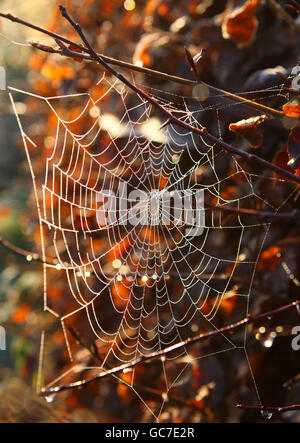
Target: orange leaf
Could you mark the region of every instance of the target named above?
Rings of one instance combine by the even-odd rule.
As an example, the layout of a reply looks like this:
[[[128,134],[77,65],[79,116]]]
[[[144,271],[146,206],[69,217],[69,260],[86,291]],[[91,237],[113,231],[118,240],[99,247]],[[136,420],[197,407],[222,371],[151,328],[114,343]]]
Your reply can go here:
[[[294,174],[299,175],[299,169],[295,171],[289,166],[290,158],[287,149],[287,145],[285,145],[283,149],[281,151],[277,152],[273,160],[273,164],[274,164],[285,170]],[[281,174],[273,172],[275,176],[280,179],[284,179],[285,181],[289,181],[289,179]]]
[[[3,219],[7,218],[12,215],[12,212],[11,208],[4,206],[0,208],[0,218],[4,218]]]
[[[117,392],[120,397],[123,401],[123,402],[127,403],[130,401],[132,393],[130,387],[125,384],[121,383],[119,383],[117,387]],[[124,373],[124,372],[120,374],[120,378],[126,383],[129,385],[132,383],[133,379],[133,372],[128,372]]]
[[[238,298],[236,295],[233,295],[233,296],[228,293],[229,294],[225,294],[225,295],[221,302],[220,307],[229,315],[231,315],[235,307],[236,302]]]
[[[256,128],[268,117],[265,115],[259,115],[261,116],[256,116],[245,119],[235,123],[233,123],[229,125],[229,129],[232,131],[237,131],[246,129],[251,128]]]
[[[300,168],[300,126],[297,126],[291,130],[289,136],[287,145],[287,149],[290,160],[289,159],[288,165],[292,167],[295,171],[296,170]]]
[[[277,246],[271,246],[262,253],[258,263],[258,270],[264,270],[275,271],[278,266],[280,262],[280,258],[279,254],[281,249]]]
[[[300,103],[298,99],[293,99],[293,100],[285,104],[282,109],[283,109],[284,114],[289,117],[294,117],[296,118],[300,116]]]
[[[168,182],[169,178],[170,177],[165,176],[161,175],[163,176],[160,176],[159,183],[159,189],[164,189]]]
[[[114,260],[118,259],[123,256],[123,252],[124,253],[130,248],[131,244],[129,239],[127,238],[122,239],[119,243],[115,244],[109,252],[108,257],[110,261],[114,261]]]
[[[82,53],[82,51],[76,47],[70,44],[69,46],[68,44],[68,48],[72,51],[75,52]],[[74,60],[80,63],[84,62],[82,61],[84,60],[78,57],[72,57]]]
[[[12,315],[12,319],[13,323],[17,324],[21,324],[25,323],[26,319],[27,316],[30,311],[30,305],[26,304],[22,304],[22,305],[18,307],[18,308]]]
[[[75,71],[69,66],[65,66],[54,64],[55,63],[48,61],[50,62],[45,63],[42,68],[41,71],[42,75],[48,79],[57,83],[61,82],[64,79],[70,80],[74,78],[75,74]]]
[[[111,289],[112,294],[115,306],[118,308],[122,308],[126,306],[127,303],[130,296],[130,284],[132,283],[128,282],[125,278],[120,282],[118,282],[114,283]]]
[[[258,21],[255,15],[259,4],[259,0],[247,0],[243,6],[234,10],[226,16],[224,21],[222,25],[222,34],[225,39],[233,39],[239,47],[243,47],[249,45],[253,40],[255,36],[258,25]]]
[[[266,115],[260,115],[262,116],[257,116],[246,119],[229,125],[229,129],[234,132],[238,133],[246,139],[250,144],[252,148],[258,148],[262,145],[263,139],[262,135],[257,131],[257,127],[266,119]]]

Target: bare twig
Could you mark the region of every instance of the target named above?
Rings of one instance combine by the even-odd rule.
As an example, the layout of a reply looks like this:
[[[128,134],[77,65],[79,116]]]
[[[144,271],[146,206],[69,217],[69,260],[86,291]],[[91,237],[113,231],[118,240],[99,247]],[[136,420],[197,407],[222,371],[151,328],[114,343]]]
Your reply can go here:
[[[267,0],[267,2],[272,10],[284,21],[290,26],[293,30],[300,31],[300,27],[299,23],[296,22],[291,15],[286,12],[276,0]]]
[[[291,89],[293,88],[284,87],[283,90],[289,94],[293,95],[300,96],[300,94],[299,90]]]
[[[253,406],[242,404],[238,404],[236,407],[240,409],[248,410],[251,409],[269,412],[284,412],[296,410],[300,410],[300,404],[296,404],[285,406]]]
[[[98,54],[109,64],[116,65],[129,70],[143,73],[143,74],[166,81],[169,81],[193,87],[200,83],[207,87],[210,91],[222,96],[226,97],[234,102],[238,102],[246,106],[275,118],[281,118],[285,116],[284,112],[274,109],[262,104],[225,90],[218,88],[201,81],[197,82],[183,78],[144,67],[125,62],[106,56],[102,54]],[[95,61],[89,55],[73,51],[68,48],[68,51],[59,50],[40,43],[31,41],[30,44],[35,48],[48,53],[55,53],[61,56],[74,57],[88,61]],[[285,92],[289,92],[293,93],[293,90],[289,89]],[[256,93],[261,92],[257,90]]]
[[[196,128],[178,119],[172,114],[167,111],[149,95],[132,84],[124,77],[108,65],[105,60],[108,60],[112,65],[113,63],[142,71],[161,75],[165,79],[177,81],[191,82],[187,80],[150,70],[146,68],[141,68],[127,63],[112,59],[96,53],[87,41],[79,25],[74,23],[62,6],[61,11],[76,30],[87,46],[85,47],[77,44],[57,34],[29,23],[10,14],[6,14],[0,13],[0,16],[24,25],[49,35],[59,44],[61,50],[56,50],[48,46],[37,43],[32,43],[34,47],[44,50],[48,52],[53,52],[74,57],[79,57],[96,61],[101,64],[109,71],[137,93],[141,95],[168,117],[168,122],[172,122],[200,135],[205,136],[212,141],[220,146],[227,151],[246,158],[251,161],[255,161],[260,164],[297,182],[300,183],[299,177],[250,153],[242,151],[216,138],[208,132],[205,128],[201,129]],[[209,203],[205,203],[210,207],[216,210],[234,213],[242,215],[252,215],[264,219],[292,219],[298,217],[298,211],[293,211],[289,213],[274,213],[243,208],[238,208],[218,206]],[[30,259],[54,265],[58,264],[58,260],[48,259],[44,260],[41,255],[19,248],[0,237],[0,244],[15,253]],[[65,46],[62,42],[69,44],[85,52],[89,52],[89,55],[78,53]],[[196,85],[196,81],[191,83]],[[234,99],[238,98],[233,95]]]
[[[201,136],[209,142],[236,156],[240,156],[251,162],[255,163],[260,166],[273,171],[300,184],[300,177],[251,153],[242,150],[233,146],[214,136],[210,133],[204,127],[200,129],[177,118],[162,105],[157,102],[154,98],[129,81],[126,77],[119,73],[107,63],[105,61],[101,56],[97,54],[85,36],[79,24],[74,22],[67,12],[64,6],[60,6],[61,13],[68,21],[76,31],[83,42],[91,57],[102,66],[106,70],[112,74],[117,78],[125,85],[157,109],[169,120],[175,124],[197,135]],[[66,48],[64,50],[67,54],[70,50]]]
[[[99,355],[96,343],[94,341],[91,346],[85,344],[80,335],[73,327],[67,325],[67,328],[75,340],[84,348],[88,350],[93,357],[97,360],[102,363],[102,360]],[[193,410],[202,409],[202,407],[198,405],[196,401],[190,400],[186,400],[179,396],[171,394],[168,394],[168,400],[182,405],[189,408]],[[135,388],[146,393],[151,394],[157,397],[162,398],[164,393],[157,389],[135,384]],[[117,378],[117,381],[127,386],[127,383],[122,380],[121,378]]]
[[[286,5],[286,7],[290,7],[297,13],[299,13],[300,11],[300,5],[294,0],[289,0],[291,4],[292,5]]]
[[[294,210],[290,212],[275,213],[271,212],[255,210],[247,208],[237,208],[230,206],[223,206],[215,205],[209,202],[205,201],[205,206],[217,211],[225,212],[240,215],[250,216],[254,216],[260,219],[265,220],[290,220],[299,218],[299,210]],[[42,255],[36,252],[26,250],[19,247],[8,241],[1,236],[0,237],[0,243],[3,247],[17,255],[25,258],[28,262],[36,261],[50,265],[59,265],[59,260],[48,257],[44,260]],[[219,278],[224,278],[224,275],[220,275]],[[206,278],[211,278],[210,273]]]
[[[8,250],[12,252],[17,255],[24,257],[28,261],[32,261],[45,262],[40,254],[30,251],[21,248],[17,246],[6,240],[0,236],[0,244]],[[46,263],[50,265],[54,265],[58,264],[58,260],[47,259]]]
[[[0,17],[4,18],[35,30],[47,35],[57,40],[67,44],[82,51],[84,53],[80,53],[69,50],[68,53],[61,50],[57,50],[41,43],[31,42],[34,47],[45,52],[55,53],[64,56],[76,57],[84,60],[93,61],[95,60],[88,54],[88,50],[83,46],[58,34],[41,27],[35,25],[17,17],[16,17],[9,13],[0,13]],[[159,78],[164,81],[173,82],[189,86],[196,86],[198,82],[169,74],[168,74],[145,67],[139,66],[109,57],[102,54],[98,54],[105,62],[133,71],[139,72],[152,77]],[[284,113],[243,97],[215,87],[203,82],[202,82],[210,91],[225,96],[232,101],[239,102],[244,105],[256,110],[275,117],[283,117]]]
[[[205,202],[205,205],[217,211],[233,213],[239,215],[254,216],[263,220],[284,220],[295,219],[299,218],[299,211],[295,210],[290,212],[283,213],[277,213],[265,211],[260,211],[252,209],[244,208],[237,208],[230,206],[224,206],[214,205],[208,202]]]
[[[300,381],[300,373],[298,374],[285,382],[283,385],[284,388],[289,389],[290,389],[291,386],[298,381]]]
[[[116,375],[124,371],[130,370],[136,366],[154,359],[165,357],[175,351],[191,345],[223,334],[230,333],[246,326],[251,323],[253,324],[261,321],[267,318],[271,318],[294,308],[300,305],[300,299],[276,309],[263,313],[255,315],[249,315],[240,321],[216,330],[194,336],[159,351],[142,356],[128,363],[106,370],[104,370],[95,376],[85,380],[83,380],[68,384],[64,384],[56,387],[46,388],[41,391],[40,395],[44,397],[71,389],[79,389],[94,381],[99,380],[112,375]]]

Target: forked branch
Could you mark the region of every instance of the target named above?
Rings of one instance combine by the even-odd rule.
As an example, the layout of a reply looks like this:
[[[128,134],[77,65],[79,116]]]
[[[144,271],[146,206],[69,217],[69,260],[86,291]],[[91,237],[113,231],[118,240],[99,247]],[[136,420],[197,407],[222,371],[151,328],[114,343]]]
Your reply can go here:
[[[237,407],[238,409],[251,410],[249,409],[255,410],[269,412],[286,412],[291,411],[300,410],[300,404],[296,404],[285,406],[267,406],[269,407],[263,406],[255,406],[240,404],[238,404]]]
[[[274,12],[284,21],[294,30],[299,32],[300,30],[300,24],[296,21],[294,19],[291,15],[286,12],[276,0],[267,0],[267,3]]]
[[[253,163],[255,163],[261,167],[271,170],[295,182],[300,184],[300,177],[251,153],[242,150],[233,146],[214,136],[204,127],[200,129],[177,118],[162,105],[157,102],[153,97],[149,95],[134,84],[108,64],[93,48],[87,39],[79,23],[75,23],[68,13],[64,6],[60,6],[61,13],[72,26],[82,41],[91,58],[103,66],[104,69],[109,72],[121,81],[125,85],[141,97],[147,102],[154,106],[158,110],[171,122],[205,139],[209,142],[236,156],[240,156]],[[64,52],[68,53],[69,48],[64,48]]]
[[[91,61],[95,61],[89,54],[88,50],[83,46],[58,34],[28,22],[9,13],[0,13],[0,17],[22,25],[40,32],[51,37],[56,41],[62,42],[74,48],[79,49],[82,53],[69,50],[68,52],[52,48],[52,47],[38,43],[32,42],[32,46],[45,52],[54,53],[58,54],[62,56],[75,57],[84,60]],[[192,80],[165,73],[145,67],[126,62],[109,57],[102,54],[98,54],[106,63],[120,67],[129,70],[142,73],[146,75],[166,81],[180,84],[188,86],[196,86],[197,82]],[[283,117],[285,113],[235,94],[202,82],[210,91],[222,95],[235,102],[239,102],[244,105],[268,115],[275,117]]]
[[[72,25],[84,43],[84,47],[62,36],[32,24],[10,14],[0,13],[0,17],[10,20],[44,33],[52,37],[56,40],[72,46],[88,54],[88,56],[76,52],[65,46],[61,50],[57,51],[49,47],[48,51],[59,53],[66,56],[87,58],[98,62],[108,71],[114,75],[131,89],[141,96],[159,110],[167,117],[169,121],[182,127],[200,136],[222,148],[226,151],[236,156],[240,156],[263,167],[271,170],[295,182],[300,184],[300,177],[261,158],[254,154],[243,151],[223,141],[209,133],[206,128],[198,129],[177,118],[169,112],[154,99],[129,81],[124,76],[113,69],[109,64],[114,64],[129,69],[141,72],[167,80],[196,86],[196,82],[163,73],[146,68],[119,61],[95,52],[85,37],[81,29],[80,25],[75,23],[69,16],[64,7],[61,8],[62,13]],[[270,115],[280,117],[285,116],[283,112],[275,110],[223,90],[204,84],[211,90],[222,94],[235,101],[239,101],[258,110],[262,111]],[[44,45],[34,45],[40,49]]]
[[[194,336],[159,351],[146,355],[144,355],[132,361],[108,370],[104,370],[95,376],[85,380],[81,380],[73,383],[60,385],[60,386],[42,389],[40,395],[45,397],[65,391],[73,389],[79,389],[97,380],[99,380],[109,376],[116,375],[124,371],[132,370],[136,366],[154,359],[164,358],[175,351],[192,345],[193,344],[218,336],[222,334],[231,333],[240,329],[250,324],[254,324],[268,318],[272,318],[282,313],[298,307],[300,304],[300,299],[298,300],[271,311],[255,315],[249,315],[240,321],[216,330]]]
[[[41,255],[35,252],[29,251],[19,247],[13,244],[7,240],[0,236],[0,245],[4,247],[6,249],[12,252],[16,255],[20,256],[24,258],[28,261],[30,262],[32,261],[36,261],[44,263],[45,261]],[[58,264],[58,260],[50,259],[51,258],[47,259],[46,263],[50,265],[56,265]]]

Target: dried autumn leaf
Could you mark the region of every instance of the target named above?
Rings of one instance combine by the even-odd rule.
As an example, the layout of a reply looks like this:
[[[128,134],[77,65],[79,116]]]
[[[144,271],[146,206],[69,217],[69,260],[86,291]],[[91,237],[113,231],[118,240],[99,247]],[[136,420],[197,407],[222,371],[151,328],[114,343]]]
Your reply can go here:
[[[12,214],[12,209],[7,206],[3,206],[1,207],[0,208],[0,219],[4,220],[5,219],[11,216]]]
[[[281,168],[287,170],[287,171],[295,174],[295,170],[292,169],[289,164],[290,158],[287,149],[287,145],[285,145],[283,149],[281,151],[277,152],[273,160],[273,164],[280,167]],[[277,178],[282,179],[286,181],[289,181],[289,179],[282,175],[274,172],[274,174]],[[296,172],[297,175],[299,175],[299,168]]]
[[[126,238],[112,246],[110,250],[108,255],[111,262],[115,261],[113,260],[118,260],[118,259],[123,256],[121,255],[125,252],[130,248],[131,244],[130,240]]]
[[[264,122],[267,117],[266,115],[259,115],[261,116],[250,117],[252,118],[242,120],[238,122],[229,124],[229,128],[230,130],[239,134],[247,140],[250,144],[252,148],[258,148],[262,145],[263,139],[262,134],[258,132],[257,128],[260,124]]]
[[[55,53],[55,49],[48,45],[43,44],[39,42],[31,41],[28,42],[31,44],[32,48],[33,47],[40,50],[50,53]]]
[[[233,288],[225,294],[224,295],[220,304],[221,309],[226,313],[226,314],[231,315],[235,307],[236,303],[238,299],[237,290],[237,288]]]
[[[200,51],[193,56],[193,61],[196,66],[203,56],[204,49],[202,48],[201,47]]]
[[[64,79],[69,80],[73,79],[75,76],[75,72],[72,67],[66,65],[66,66],[59,65],[54,63],[50,61],[48,61],[48,62],[44,64],[41,70],[42,75],[49,80],[50,80],[58,84],[59,83]]]
[[[26,304],[22,304],[22,305],[18,307],[18,308],[12,315],[12,319],[13,323],[17,324],[21,324],[25,323],[27,317],[30,311],[30,305]]]
[[[235,131],[240,130],[251,128],[257,128],[260,124],[264,122],[267,117],[266,115],[259,115],[261,116],[256,116],[241,120],[238,122],[230,124],[229,128],[231,131]]]
[[[123,278],[122,282],[117,282],[113,285],[111,290],[115,306],[119,308],[123,308],[127,305],[129,297],[130,297],[131,290],[130,285],[131,287],[131,281],[130,283],[127,279]]]
[[[238,47],[244,47],[249,45],[255,38],[256,32],[258,25],[258,21],[256,17],[256,14],[259,3],[259,0],[247,0],[243,6],[237,8],[227,15],[226,15],[222,25],[222,32],[223,38],[227,39],[231,39],[235,41]]]
[[[291,130],[289,136],[287,146],[288,156],[289,154],[290,159],[287,165],[291,167],[295,170],[299,169],[300,165],[300,126],[296,126],[295,128]]]
[[[68,45],[68,48],[73,52],[83,53],[82,52],[82,51],[73,45],[69,44],[71,45]],[[78,57],[72,57],[74,60],[80,63],[84,62],[82,61],[84,60]]]
[[[283,109],[284,114],[289,117],[296,117],[296,118],[300,116],[300,103],[299,99],[296,98],[292,100],[284,105],[282,109]]]
[[[268,270],[272,272],[275,271],[278,266],[280,262],[280,247],[276,246],[272,246],[262,252],[264,253],[262,253],[258,263],[258,270]]]

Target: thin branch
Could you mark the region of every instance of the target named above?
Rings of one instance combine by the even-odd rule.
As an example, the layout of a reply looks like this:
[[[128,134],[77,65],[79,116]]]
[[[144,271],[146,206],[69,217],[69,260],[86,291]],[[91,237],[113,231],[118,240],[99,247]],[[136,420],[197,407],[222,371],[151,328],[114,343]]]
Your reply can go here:
[[[289,0],[291,4],[292,5],[286,5],[286,7],[290,7],[297,13],[299,13],[300,11],[300,5],[294,0]]]
[[[67,328],[75,340],[84,348],[88,350],[93,357],[97,360],[102,363],[102,360],[98,352],[97,346],[94,341],[91,346],[84,343],[79,333],[72,327],[67,324]],[[195,410],[202,409],[202,407],[198,406],[197,403],[193,401],[193,399],[189,400],[185,400],[179,396],[171,394],[172,395],[168,394],[168,400],[182,405],[190,409]],[[141,385],[136,385],[135,383],[135,388],[146,393],[148,393],[158,397],[161,399],[164,393],[157,389],[152,388]],[[117,379],[118,383],[122,383],[126,386],[128,385],[121,379]]]
[[[197,82],[161,72],[148,68],[117,60],[101,54],[96,53],[100,56],[109,64],[116,65],[129,70],[140,72],[146,75],[164,80],[165,81],[169,81],[194,87],[195,86],[201,84],[207,87],[212,92],[222,95],[235,102],[238,102],[244,105],[275,118],[281,118],[285,116],[284,112],[269,107],[265,105],[213,86],[201,81]],[[50,46],[42,44],[38,42],[30,41],[30,44],[37,49],[47,53],[54,53],[62,56],[71,57],[75,57],[83,60],[95,62],[95,60],[89,55],[73,51],[68,48],[68,52],[53,48]],[[286,92],[293,93],[293,90],[286,88]],[[57,43],[60,40],[56,39]],[[261,92],[257,90],[256,93]]]
[[[26,250],[19,247],[6,240],[0,236],[0,245],[7,249],[9,251],[14,253],[14,254],[26,259],[27,262],[36,261],[42,263],[44,263],[49,266],[55,266],[60,265],[60,261],[56,259],[52,259],[48,257],[44,260],[42,255],[35,252]],[[228,278],[228,274],[225,273],[221,274],[214,274],[209,273],[205,274],[202,274],[201,277],[202,280],[223,280]],[[241,282],[245,282],[246,278],[235,275],[231,277],[234,281]],[[116,276],[116,273],[105,272],[106,277],[112,277]],[[181,275],[186,278],[189,274],[182,273]],[[88,271],[92,274],[95,272],[91,269]],[[171,272],[170,271],[170,276],[176,275]],[[134,275],[127,272],[127,276]],[[69,269],[66,265],[64,269]]]
[[[298,381],[300,381],[300,373],[298,374],[285,382],[283,385],[284,388],[289,389],[290,389],[292,385]]]
[[[145,67],[138,66],[134,64],[118,60],[101,54],[96,54],[106,62],[132,71],[140,72],[146,75],[164,80],[164,81],[170,81],[189,86],[195,86],[199,83],[195,81],[168,74]],[[274,117],[284,117],[284,113],[280,111],[271,108],[267,106],[253,101],[240,96],[202,82],[209,90],[215,93],[223,95],[229,99],[243,104],[254,109]],[[33,29],[67,44],[88,54],[88,50],[83,46],[58,34],[41,27],[35,25],[17,17],[9,13],[0,13],[0,17]],[[85,60],[94,61],[94,58],[89,55],[84,54],[73,51],[70,50],[68,54],[60,50],[57,50],[41,43],[31,42],[32,46],[45,52],[55,53],[64,56],[76,57]]]
[[[72,389],[79,389],[97,380],[99,380],[112,375],[116,375],[124,371],[130,370],[136,366],[154,359],[163,358],[175,351],[199,342],[224,334],[238,330],[250,324],[254,324],[267,318],[271,318],[294,308],[300,305],[300,299],[276,309],[263,313],[255,315],[249,315],[240,321],[216,330],[194,336],[159,351],[144,355],[130,362],[101,372],[95,376],[85,380],[83,380],[68,384],[64,384],[56,387],[46,388],[41,390],[40,394],[43,398],[54,394]]]
[[[300,31],[300,24],[295,21],[291,15],[286,12],[276,0],[267,0],[267,2],[271,9],[284,21],[293,29],[299,31]]]
[[[84,40],[88,47],[88,49],[50,31],[31,24],[10,14],[6,14],[0,13],[0,16],[32,28],[39,31],[47,34],[54,38],[57,42],[64,42],[74,46],[81,50],[90,52],[90,55],[86,55],[73,51],[61,44],[60,43],[61,50],[57,50],[39,43],[32,43],[34,47],[63,55],[83,58],[96,61],[101,64],[114,75],[122,81],[129,87],[142,96],[156,107],[168,117],[168,122],[172,122],[200,135],[207,137],[227,151],[244,157],[251,161],[255,161],[274,171],[290,178],[299,183],[300,183],[300,178],[297,176],[252,154],[240,150],[216,138],[203,128],[200,130],[178,119],[168,112],[151,97],[131,83],[124,77],[106,64],[105,59],[122,67],[125,63],[126,67],[136,68],[140,71],[140,67],[116,60],[95,53],[86,40],[81,30],[80,26],[76,24],[68,17],[68,20]],[[264,219],[292,219],[297,218],[299,214],[296,210],[289,213],[274,213],[243,208],[238,208],[218,206],[206,202],[206,205],[216,210],[234,213],[242,215],[252,215]],[[30,257],[30,259],[53,265],[57,265],[59,261],[52,259],[48,259],[44,260],[42,256],[36,253],[19,248],[0,237],[0,244],[13,252],[26,258]],[[157,73],[170,80],[173,78],[189,82],[191,81],[180,78],[161,73]],[[158,72],[146,69],[152,74]],[[65,17],[68,13],[64,12]],[[146,70],[142,68],[143,72]],[[196,84],[196,82],[191,83]]]
[[[240,409],[248,410],[251,409],[269,412],[285,412],[289,411],[300,410],[300,404],[297,404],[285,406],[253,406],[242,404],[238,404],[236,407]]]
[[[252,209],[244,208],[237,208],[230,206],[224,206],[214,205],[208,202],[205,202],[205,205],[217,211],[233,213],[239,215],[254,216],[263,220],[281,220],[298,219],[300,215],[298,210],[294,210],[290,212],[277,213],[265,211],[260,211]]]
[[[61,263],[56,259],[51,259],[47,256],[45,261],[41,255],[35,252],[26,250],[19,247],[6,240],[0,236],[0,245],[9,251],[14,253],[16,255],[26,259],[28,262],[35,261],[39,262],[44,263],[50,266],[55,266]],[[201,277],[202,280],[220,279],[221,280],[228,278],[228,274],[215,274],[213,275],[209,273],[207,274],[202,274]],[[233,276],[234,279],[241,281],[246,281],[241,277]],[[117,273],[110,273],[106,272],[105,275],[108,276],[115,276]],[[183,272],[182,276],[187,276],[190,274],[184,274]],[[90,270],[91,273],[94,273],[94,270]],[[66,266],[65,269],[69,269]],[[125,275],[131,275],[130,273]],[[172,273],[169,274],[172,275]]]
[[[91,57],[101,65],[109,72],[121,81],[125,85],[157,109],[169,120],[175,124],[205,139],[209,142],[236,156],[242,157],[249,161],[257,164],[262,167],[273,171],[300,184],[300,177],[251,153],[242,150],[233,146],[214,136],[204,128],[200,129],[177,118],[162,105],[157,102],[154,98],[129,81],[126,77],[119,73],[107,63],[105,61],[101,56],[97,54],[85,36],[79,24],[74,22],[67,12],[64,6],[59,6],[62,14],[77,32],[83,42]],[[70,50],[66,48],[64,50],[67,54]]]
[[[0,235],[0,243],[3,247],[17,255],[24,257],[28,261],[36,261],[44,263],[43,257],[39,254],[34,252],[23,249],[17,246],[6,240],[2,237]],[[50,265],[57,265],[59,261],[52,259],[47,259],[46,263]]]
[[[284,87],[283,90],[284,91],[292,95],[300,96],[300,94],[299,90],[291,89],[293,88]]]

